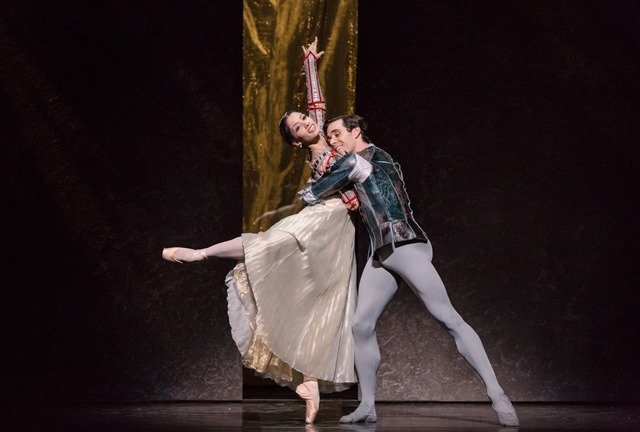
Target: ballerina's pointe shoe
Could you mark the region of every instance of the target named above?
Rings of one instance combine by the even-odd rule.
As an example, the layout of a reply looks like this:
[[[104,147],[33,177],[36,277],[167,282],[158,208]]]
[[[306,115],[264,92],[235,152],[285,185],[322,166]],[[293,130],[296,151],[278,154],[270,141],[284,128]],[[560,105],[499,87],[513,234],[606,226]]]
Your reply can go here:
[[[200,261],[208,258],[202,250],[195,250],[186,248],[176,247],[171,247],[169,248],[164,248],[162,254],[162,258],[168,261],[180,263],[189,262]],[[182,255],[182,259],[178,259],[176,255],[179,251]]]
[[[319,409],[320,397],[318,387],[318,383],[315,381],[306,381],[296,387],[296,392],[301,398],[305,400],[306,404],[306,416],[305,420],[307,424],[312,424],[314,421],[316,416]]]
[[[168,261],[180,263],[182,264],[182,261],[179,260],[175,258],[175,252],[181,248],[175,247],[171,247],[169,248],[163,248],[162,254],[162,258]]]
[[[508,397],[504,394],[502,394],[492,403],[492,407],[496,413],[498,417],[499,421],[502,426],[515,427],[519,426],[519,420],[516,413],[514,408]]]
[[[373,407],[371,407],[360,405],[355,411],[350,414],[344,416],[340,418],[340,423],[377,423],[377,416]]]

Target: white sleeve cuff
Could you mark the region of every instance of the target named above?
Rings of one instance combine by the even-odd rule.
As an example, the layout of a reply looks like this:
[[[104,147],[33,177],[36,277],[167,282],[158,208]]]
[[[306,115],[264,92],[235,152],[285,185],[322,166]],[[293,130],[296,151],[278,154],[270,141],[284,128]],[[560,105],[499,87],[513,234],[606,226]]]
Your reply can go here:
[[[361,183],[365,181],[367,177],[371,174],[372,168],[371,163],[362,157],[356,154],[355,157],[356,161],[353,169],[350,173],[348,178],[352,182],[357,183]]]

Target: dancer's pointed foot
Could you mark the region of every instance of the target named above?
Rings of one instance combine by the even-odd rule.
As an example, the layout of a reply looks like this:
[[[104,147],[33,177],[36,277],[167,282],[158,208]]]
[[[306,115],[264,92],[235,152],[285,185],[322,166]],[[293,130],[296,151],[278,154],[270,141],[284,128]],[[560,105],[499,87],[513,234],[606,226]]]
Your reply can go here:
[[[162,258],[168,261],[180,263],[198,261],[204,260],[208,258],[202,250],[196,250],[188,248],[176,247],[171,247],[169,248],[164,248],[162,254]]]
[[[515,427],[519,426],[519,420],[516,413],[514,408],[508,397],[504,393],[499,396],[493,401],[492,406],[498,417],[500,424],[504,426],[511,427]]]
[[[168,261],[176,262],[182,264],[182,261],[178,260],[175,256],[175,253],[181,248],[175,247],[171,247],[169,248],[163,248],[162,254],[162,258]]]
[[[305,419],[306,423],[311,424],[314,422],[316,416],[319,409],[320,399],[318,385],[317,381],[306,381],[296,387],[296,392],[301,398],[305,400],[306,404],[306,417]]]
[[[340,423],[373,423],[377,422],[377,417],[374,406],[368,406],[361,403],[356,410],[349,414],[344,416],[340,418]]]

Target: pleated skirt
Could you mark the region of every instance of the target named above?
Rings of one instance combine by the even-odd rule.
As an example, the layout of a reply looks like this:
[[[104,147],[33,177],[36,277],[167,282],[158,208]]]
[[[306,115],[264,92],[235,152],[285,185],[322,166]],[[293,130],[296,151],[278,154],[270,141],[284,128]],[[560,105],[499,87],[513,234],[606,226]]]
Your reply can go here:
[[[293,389],[303,381],[303,374],[317,378],[321,392],[341,391],[356,382],[353,353],[354,344],[351,326],[356,303],[356,268],[354,246],[355,228],[348,211],[339,198],[331,198],[320,204],[305,208],[298,213],[283,219],[266,231],[242,235],[245,258],[239,261],[226,278],[228,289],[228,309],[233,338],[241,353],[244,365],[255,370],[257,374]]]

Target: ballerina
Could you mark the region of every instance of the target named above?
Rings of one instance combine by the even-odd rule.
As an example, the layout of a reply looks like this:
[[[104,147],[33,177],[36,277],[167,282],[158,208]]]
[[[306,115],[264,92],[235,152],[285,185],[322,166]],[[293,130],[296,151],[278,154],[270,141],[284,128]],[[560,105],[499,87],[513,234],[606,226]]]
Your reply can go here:
[[[354,248],[355,227],[349,211],[357,209],[358,201],[351,189],[330,195],[321,206],[306,207],[298,213],[283,219],[264,232],[250,233],[201,249],[174,247],[164,249],[162,255],[165,260],[180,263],[200,261],[213,257],[239,260],[226,279],[232,336],[241,353],[244,366],[254,369],[257,374],[293,389],[306,403],[305,422],[313,423],[319,409],[321,392],[343,391],[356,382],[354,363],[354,344],[351,326],[356,296],[356,268]],[[317,179],[341,157],[328,146],[323,130],[326,106],[317,76],[317,61],[325,52],[317,52],[317,38],[307,47],[303,47],[305,72],[308,92],[307,97],[308,113],[292,110],[285,113],[279,123],[280,133],[289,144],[307,151],[312,178]]]

